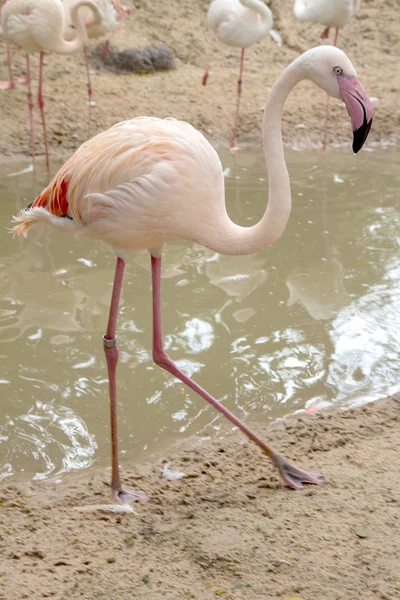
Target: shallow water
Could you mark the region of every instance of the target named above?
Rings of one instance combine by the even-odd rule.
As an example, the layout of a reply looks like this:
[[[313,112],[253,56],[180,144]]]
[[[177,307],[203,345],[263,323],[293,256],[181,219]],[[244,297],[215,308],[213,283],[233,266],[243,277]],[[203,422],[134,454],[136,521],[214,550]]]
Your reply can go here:
[[[286,232],[275,246],[250,257],[224,257],[192,243],[171,243],[165,250],[163,272],[163,318],[166,348],[182,369],[194,377],[248,423],[259,423],[313,406],[356,405],[400,390],[400,256],[398,228],[399,153],[392,149],[363,152],[355,158],[347,148],[322,155],[316,151],[286,153],[292,182],[293,212]],[[107,246],[50,231],[34,232],[28,240],[12,239],[7,230],[12,215],[31,202],[47,181],[44,174],[36,182],[30,173],[11,178],[6,175],[27,165],[0,164],[0,343],[0,387],[2,408],[0,422],[0,478],[21,473],[39,480],[93,465],[109,464],[109,421],[106,372],[102,345],[113,276],[114,256]],[[127,267],[118,332],[120,349],[119,382],[120,449],[133,462],[148,452],[189,437],[222,435],[228,425],[205,402],[151,362],[149,257],[145,252],[133,256]],[[260,152],[243,151],[233,156],[222,152],[230,217],[242,224],[254,224],[263,213],[267,187],[263,158]]]

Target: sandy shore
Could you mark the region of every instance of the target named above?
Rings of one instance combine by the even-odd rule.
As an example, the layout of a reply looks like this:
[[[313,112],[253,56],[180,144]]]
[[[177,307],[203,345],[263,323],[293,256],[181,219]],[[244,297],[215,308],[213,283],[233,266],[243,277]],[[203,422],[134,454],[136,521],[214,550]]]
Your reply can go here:
[[[124,462],[123,469],[127,483],[146,492],[150,499],[135,506],[135,513],[118,515],[98,512],[77,512],[73,507],[110,502],[108,474],[91,472],[77,478],[67,478],[62,484],[46,483],[34,486],[6,481],[0,487],[0,555],[0,599],[115,600],[134,598],[157,600],[239,598],[302,600],[393,600],[400,595],[399,555],[400,482],[398,466],[400,398],[391,398],[344,412],[319,414],[287,419],[259,431],[287,456],[307,468],[325,473],[326,483],[297,492],[283,488],[269,462],[252,443],[235,433],[222,442],[214,441],[174,450],[166,458],[172,467],[186,473],[179,481],[168,481],[161,476],[161,460],[155,457],[147,464],[131,468]]]
[[[116,48],[141,47],[150,41],[161,40],[171,48],[177,59],[177,70],[147,75],[120,75],[101,68],[93,73],[94,101],[92,135],[122,120],[141,115],[172,116],[189,121],[217,145],[227,144],[231,136],[239,62],[239,51],[213,40],[212,72],[207,87],[201,85],[210,36],[206,32],[207,1],[175,0],[157,5],[149,0],[136,0],[131,14],[125,26],[115,34],[112,40]],[[375,98],[376,115],[369,142],[397,142],[400,129],[400,113],[398,109],[399,81],[400,23],[398,18],[399,0],[363,0],[361,10],[340,35],[339,44],[350,56],[369,94]],[[274,14],[276,27],[283,40],[282,48],[269,38],[247,50],[241,112],[242,117],[239,134],[241,144],[260,145],[262,108],[269,89],[287,64],[303,51],[320,43],[321,25],[297,22],[293,15],[291,1],[270,0],[269,4]],[[46,57],[45,78],[46,107],[50,145],[53,154],[65,154],[77,148],[88,137],[86,81],[83,55],[60,56],[53,54]],[[325,102],[325,95],[310,84],[301,83],[289,97],[284,117],[284,136],[287,143],[303,145],[320,144]],[[19,83],[18,88],[0,93],[0,113],[2,117],[2,133],[0,141],[0,155],[29,154],[29,142],[25,86]],[[351,132],[346,112],[340,101],[334,101],[330,123],[330,143],[350,143]],[[21,51],[14,48],[15,75],[24,75],[25,61]],[[37,152],[42,154],[43,146],[39,112],[36,105],[35,114],[37,125]],[[7,75],[4,44],[0,44],[0,78],[5,79]],[[33,77],[37,77],[38,57],[33,57]],[[98,40],[92,40],[91,49],[96,46]],[[301,123],[305,128],[296,128]]]

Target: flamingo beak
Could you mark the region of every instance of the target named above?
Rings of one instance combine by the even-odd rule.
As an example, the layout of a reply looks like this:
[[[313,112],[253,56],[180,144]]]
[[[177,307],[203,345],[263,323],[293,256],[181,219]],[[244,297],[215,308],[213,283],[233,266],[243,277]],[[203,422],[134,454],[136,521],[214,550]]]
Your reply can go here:
[[[368,136],[371,126],[374,112],[372,103],[364,88],[358,78],[354,76],[338,75],[338,82],[340,95],[345,104],[352,123],[353,131],[353,150],[355,154],[362,148]]]

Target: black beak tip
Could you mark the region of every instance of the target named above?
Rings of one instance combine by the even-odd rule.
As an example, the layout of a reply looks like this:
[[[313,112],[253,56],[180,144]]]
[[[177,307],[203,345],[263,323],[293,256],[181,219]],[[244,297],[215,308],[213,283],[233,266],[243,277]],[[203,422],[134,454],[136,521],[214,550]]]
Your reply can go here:
[[[354,153],[357,154],[364,144],[368,136],[372,123],[372,118],[368,123],[365,121],[362,126],[353,132],[353,144],[352,148]]]

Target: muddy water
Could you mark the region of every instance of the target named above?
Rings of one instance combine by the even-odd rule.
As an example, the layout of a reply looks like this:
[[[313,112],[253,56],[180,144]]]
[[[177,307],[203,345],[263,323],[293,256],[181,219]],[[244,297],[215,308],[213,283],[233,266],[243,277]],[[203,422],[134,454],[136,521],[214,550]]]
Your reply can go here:
[[[400,183],[399,154],[390,149],[364,152],[355,158],[347,148],[322,156],[317,151],[287,153],[294,204],[289,226],[278,244],[251,257],[223,257],[192,243],[172,243],[165,251],[163,279],[163,315],[166,347],[179,366],[199,381],[248,423],[259,423],[310,407],[355,405],[400,390],[400,249],[398,205]],[[0,367],[0,476],[21,474],[38,479],[57,477],[68,471],[108,464],[109,442],[107,383],[102,344],[113,275],[114,256],[107,246],[87,240],[77,240],[53,231],[35,232],[26,240],[13,240],[7,230],[12,215],[31,201],[47,181],[43,174],[36,183],[30,173],[13,177],[6,176],[25,165],[0,165]],[[119,405],[121,450],[133,462],[146,453],[188,437],[223,435],[227,424],[201,399],[152,364],[150,348],[150,283],[148,255],[144,252],[134,256],[128,264],[119,325]],[[236,222],[249,225],[261,218],[266,197],[266,176],[261,153],[243,151],[234,156],[223,154],[229,213]]]

